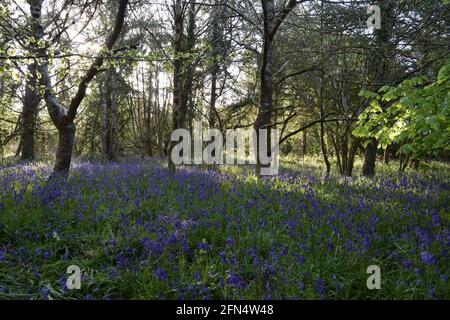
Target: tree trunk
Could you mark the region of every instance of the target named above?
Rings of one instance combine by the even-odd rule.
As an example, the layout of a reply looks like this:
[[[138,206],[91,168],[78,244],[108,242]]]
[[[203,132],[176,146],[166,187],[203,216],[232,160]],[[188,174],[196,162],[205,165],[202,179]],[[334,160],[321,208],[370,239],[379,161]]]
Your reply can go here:
[[[255,123],[255,128],[257,136],[258,146],[256,170],[256,175],[260,177],[262,164],[260,159],[259,150],[261,150],[259,135],[259,130],[262,129],[270,130],[271,117],[273,106],[273,97],[272,74],[271,65],[272,67],[272,40],[266,37],[264,41],[263,58],[263,62],[261,68],[261,78],[260,107],[257,119]],[[267,137],[267,141],[263,142],[270,146],[269,134]],[[271,150],[269,146],[267,150]]]
[[[98,114],[96,113],[93,117],[91,121],[91,129],[89,135],[89,141],[90,147],[89,145],[90,152],[89,159],[91,163],[94,159],[94,158],[96,151],[97,146],[96,141],[96,130],[98,127],[99,126],[98,122]]]
[[[323,7],[323,3],[321,0],[321,8],[320,31],[321,56],[322,71],[320,78],[319,98],[321,119],[325,116],[324,95],[324,90],[323,86],[324,80],[324,68],[323,64],[324,60],[323,43],[323,21],[322,17]],[[331,166],[328,155],[325,138],[325,125],[323,121],[320,124],[320,139],[321,149],[324,160],[326,167],[326,177],[330,176]]]
[[[331,168],[330,160],[329,162],[327,147],[326,147],[324,122],[322,121],[320,124],[320,141],[322,153],[326,167],[326,176],[327,178],[330,174]],[[322,119],[325,115],[325,109],[323,99],[323,74],[322,74],[320,82],[320,110],[321,117]]]
[[[105,83],[106,90],[103,103],[102,118],[102,136],[103,158],[108,161],[115,161],[116,159],[115,141],[116,137],[116,119],[118,107],[118,100],[117,93],[114,89],[115,85],[114,84],[115,75],[112,69],[107,72]]]
[[[157,133],[157,138],[158,152],[160,157],[162,158],[165,156],[164,135],[164,128],[165,116],[164,118],[165,110],[165,104],[163,100],[162,107],[163,105],[163,110],[161,110],[160,97],[159,73],[160,74],[159,68],[159,64],[156,64],[155,75],[155,81],[154,96],[155,98],[154,103],[155,117],[157,121],[155,125]]]
[[[416,159],[415,159],[411,160],[411,161],[410,165],[412,169],[418,170],[420,166],[420,161]]]
[[[181,112],[179,114],[182,127],[185,127],[186,123],[190,123],[190,129],[192,134],[192,130],[194,118],[194,102],[193,98],[195,70],[196,62],[190,62],[183,60],[182,67],[181,94],[181,104],[180,108]],[[195,46],[196,14],[195,15],[196,6],[195,2],[190,2],[187,18],[186,40],[182,42],[183,44],[182,51],[191,54]]]
[[[376,140],[372,140],[366,148],[365,153],[364,159],[363,170],[362,172],[364,177],[373,177],[375,174],[375,166],[377,154],[378,143]]]
[[[117,159],[117,149],[116,147],[117,143],[116,138],[117,140],[117,129],[116,125],[117,121],[118,106],[119,108],[118,101],[118,93],[114,90],[113,89],[112,96],[112,106],[110,120],[110,138],[109,155],[108,157],[109,161],[116,161]]]
[[[181,107],[182,99],[182,78],[181,80],[182,64],[181,57],[179,55],[182,50],[183,17],[182,10],[182,0],[176,0],[174,11],[174,26],[175,30],[173,48],[174,46],[174,62],[173,85],[172,121],[172,127],[173,131],[183,127],[181,112],[182,113]],[[171,172],[175,172],[175,165],[172,160],[171,153],[176,143],[169,141],[168,156],[168,167]]]
[[[345,170],[343,167],[341,160],[341,155],[342,151],[340,147],[339,136],[339,129],[337,129],[337,131],[336,138],[333,131],[332,130],[328,130],[330,131],[329,134],[331,142],[334,148],[336,157],[336,161],[338,169],[340,175],[344,175]]]
[[[257,151],[256,176],[260,176],[262,165],[260,157],[261,144],[259,130],[262,129],[270,130],[271,128],[267,125],[270,125],[273,106],[273,93],[272,70],[273,50],[272,46],[273,38],[270,31],[270,26],[275,14],[274,0],[269,0],[265,1],[266,9],[266,14],[264,18],[264,34],[261,66],[260,73],[260,78],[261,82],[260,89],[260,105],[258,115],[254,126],[256,133],[258,150]],[[267,150],[270,150],[270,138],[267,134],[267,141],[263,142],[268,146]]]
[[[216,0],[213,8],[211,22],[211,28],[212,30],[210,42],[212,48],[211,52],[213,64],[211,70],[211,89],[210,96],[209,123],[211,128],[215,128],[216,123],[217,111],[216,107],[217,97],[217,84],[218,78],[220,71],[220,61],[217,61],[217,56],[220,54],[224,54],[222,46],[224,34],[219,21],[222,12],[220,9],[222,0]]]
[[[73,147],[75,139],[75,124],[69,124],[64,127],[58,128],[58,135],[59,137],[54,169],[54,173],[64,175],[62,176],[67,176],[70,168]]]
[[[211,98],[210,102],[209,119],[209,124],[211,128],[215,128],[217,111],[216,108],[217,94],[216,89],[217,91],[217,81],[218,67],[216,64],[213,68],[211,75]]]
[[[257,145],[256,160],[256,176],[260,177],[262,165],[260,157],[261,143],[259,129],[268,129],[267,140],[263,142],[267,145],[268,155],[270,158],[272,149],[270,131],[271,133],[271,121],[273,110],[273,82],[272,78],[273,74],[272,66],[273,60],[273,40],[279,28],[288,15],[297,4],[297,0],[289,0],[281,9],[275,10],[275,0],[263,0],[261,3],[263,7],[264,17],[264,23],[263,46],[261,55],[260,76],[260,97],[258,114],[254,126],[256,133]]]
[[[355,158],[358,148],[360,141],[358,138],[354,138],[351,145],[348,163],[348,168],[347,170],[348,176],[352,176],[353,172]]]
[[[35,138],[36,120],[40,98],[37,88],[37,78],[36,74],[37,70],[37,65],[35,63],[28,65],[28,73],[29,73],[25,89],[25,95],[23,104],[22,119],[22,131],[20,144],[21,146],[21,161],[31,161],[35,160]]]
[[[109,92],[107,80],[103,82],[101,82],[100,92],[101,100],[101,154],[101,161],[104,162],[106,161],[107,147],[107,132],[108,122],[107,118],[108,102],[108,96]],[[103,90],[104,87],[106,87],[106,90]]]
[[[303,135],[302,152],[302,153],[304,157],[307,153],[307,130],[305,130],[303,131]]]
[[[396,1],[390,0],[380,0],[379,4],[381,11],[381,29],[374,31],[374,44],[369,56],[369,61],[370,69],[369,69],[372,91],[377,92],[379,88],[387,83],[391,80],[391,73],[390,62],[392,58],[392,53],[393,49],[391,41],[393,31],[395,23],[395,11],[394,9]],[[373,140],[366,149],[363,168],[363,175],[367,177],[373,177],[375,173],[376,157],[378,142]]]
[[[400,153],[400,157],[399,172],[400,174],[404,172],[408,166],[410,159],[411,155],[409,154],[406,155],[402,153]]]
[[[390,160],[390,150],[389,146],[387,146],[384,151],[383,160],[385,165],[389,164]]]

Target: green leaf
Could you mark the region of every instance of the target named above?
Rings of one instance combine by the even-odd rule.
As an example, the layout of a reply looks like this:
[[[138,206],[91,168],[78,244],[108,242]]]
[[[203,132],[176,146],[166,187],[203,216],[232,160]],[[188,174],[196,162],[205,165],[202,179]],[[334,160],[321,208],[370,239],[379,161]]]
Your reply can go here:
[[[375,113],[382,112],[382,109],[378,101],[376,100],[372,100],[370,104],[372,108],[372,112]]]
[[[369,137],[370,135],[370,133],[368,129],[363,125],[362,125],[353,130],[353,135],[354,135],[358,137]]]
[[[427,119],[427,123],[436,131],[440,131],[441,125],[440,127],[440,123],[437,117],[436,116],[432,116]]]
[[[407,145],[404,145],[401,149],[402,152],[408,154],[413,153],[415,152],[415,148],[410,144],[405,144]]]
[[[392,87],[388,85],[385,85],[379,89],[379,91],[380,93],[389,91]]]
[[[405,97],[404,97],[400,99],[399,104],[403,107],[413,107],[415,104],[413,100],[407,96]]]

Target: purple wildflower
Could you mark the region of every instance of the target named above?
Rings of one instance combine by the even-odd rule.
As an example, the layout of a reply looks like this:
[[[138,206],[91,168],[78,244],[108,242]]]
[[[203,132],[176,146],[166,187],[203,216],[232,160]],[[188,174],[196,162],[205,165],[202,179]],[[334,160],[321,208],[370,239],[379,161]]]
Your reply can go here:
[[[155,270],[155,275],[158,280],[163,281],[167,281],[168,279],[168,275],[167,271],[163,269],[158,267],[156,271]]]
[[[436,260],[435,256],[430,253],[426,251],[424,253],[423,251],[420,255],[423,263],[427,265],[431,265],[436,264]]]
[[[248,285],[247,284],[242,277],[241,277],[235,273],[232,273],[229,278],[227,282],[229,285],[235,288],[240,289],[246,289]]]
[[[319,295],[323,298],[325,297],[327,291],[326,282],[324,279],[318,279],[316,283],[316,290]]]
[[[50,290],[50,289],[46,287],[42,287],[38,289],[39,293],[40,293],[42,298],[46,300],[49,298]]]
[[[6,261],[6,250],[4,249],[0,249],[0,263]]]

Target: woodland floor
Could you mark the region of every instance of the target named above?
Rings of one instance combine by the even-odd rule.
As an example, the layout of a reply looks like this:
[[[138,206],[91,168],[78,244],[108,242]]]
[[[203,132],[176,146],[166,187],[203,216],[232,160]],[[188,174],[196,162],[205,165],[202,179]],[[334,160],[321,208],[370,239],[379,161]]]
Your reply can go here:
[[[158,160],[130,160],[111,164],[75,163],[69,181],[46,181],[52,166],[45,164],[23,165],[0,169],[0,299],[239,299],[389,299],[450,298],[450,203],[449,166],[437,163],[424,164],[419,172],[411,170],[399,177],[393,166],[380,166],[376,179],[330,177],[324,181],[321,168],[311,165],[320,161],[311,158],[284,161],[283,172],[279,177],[257,180],[244,168],[225,168],[220,172],[185,169],[171,175]],[[78,265],[83,271],[81,290],[68,290],[66,284],[68,265]],[[366,268],[376,264],[381,268],[382,290],[368,290]]]

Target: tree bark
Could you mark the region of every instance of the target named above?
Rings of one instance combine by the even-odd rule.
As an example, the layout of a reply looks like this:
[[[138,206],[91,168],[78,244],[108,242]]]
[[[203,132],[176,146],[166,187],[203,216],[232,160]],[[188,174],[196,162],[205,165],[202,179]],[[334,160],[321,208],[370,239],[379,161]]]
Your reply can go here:
[[[362,169],[363,176],[368,177],[373,177],[375,174],[375,167],[376,159],[377,155],[378,143],[375,139],[373,139],[366,148],[364,158],[363,171]]]
[[[56,157],[54,169],[54,175],[68,176],[69,171],[71,162],[73,146],[75,141],[75,125],[71,124],[64,127],[58,128],[58,144],[56,153]]]
[[[302,152],[302,153],[304,157],[307,153],[307,130],[305,130],[303,131],[303,135]]]
[[[106,75],[105,84],[106,91],[104,95],[102,106],[103,107],[102,114],[102,136],[103,158],[108,161],[114,161],[117,159],[116,154],[116,147],[115,149],[116,141],[116,119],[118,107],[118,100],[117,93],[114,89],[115,85],[115,79],[116,75],[113,69],[109,69]]]
[[[182,68],[182,64],[181,57],[179,56],[182,51],[183,16],[182,11],[182,0],[176,0],[174,11],[174,38],[173,42],[174,52],[173,90],[172,115],[172,127],[173,131],[183,127],[184,124],[181,107],[182,99],[182,80],[181,76]],[[176,171],[175,165],[172,160],[171,153],[176,143],[169,141],[168,156],[168,167],[171,172]]]
[[[20,144],[21,148],[21,161],[35,161],[35,138],[36,120],[40,98],[37,87],[37,78],[36,74],[37,70],[37,64],[34,62],[28,66],[28,77],[26,83],[22,114],[22,131]]]
[[[256,175],[260,177],[262,165],[259,153],[261,149],[259,135],[259,130],[263,128],[267,130],[271,129],[269,126],[271,122],[271,118],[273,106],[273,93],[272,70],[272,54],[273,56],[272,44],[273,38],[267,32],[264,36],[261,67],[260,74],[261,83],[260,88],[260,106],[257,119],[254,126],[256,131],[258,146],[256,170]],[[265,24],[269,24],[269,21],[274,17],[274,10],[273,1],[268,0],[267,7],[268,16],[264,19],[266,20]],[[269,134],[267,137],[267,141],[263,142],[270,146]],[[271,150],[269,146],[267,150]]]
[[[326,167],[326,177],[329,177],[331,169],[331,165],[328,156],[328,152],[326,147],[324,122],[320,122],[320,139],[321,149],[324,160]],[[324,80],[324,71],[322,65],[322,69],[320,78],[319,99],[321,119],[325,116],[324,95],[324,90],[323,86]],[[323,44],[323,26],[322,13],[321,16],[320,22],[321,28],[320,32],[321,54],[321,63],[323,64],[324,59]],[[323,11],[323,2],[321,2],[321,14]]]
[[[331,166],[328,156],[328,153],[326,145],[325,138],[324,122],[320,122],[320,141],[322,153],[326,167],[326,177],[330,176]],[[323,117],[325,113],[323,104],[322,102],[320,103],[321,107],[321,117]]]
[[[261,55],[260,76],[260,99],[257,119],[256,120],[254,126],[256,133],[257,143],[258,149],[256,153],[256,176],[260,177],[262,165],[260,157],[261,144],[259,130],[264,129],[268,130],[272,129],[271,125],[271,121],[273,110],[273,82],[272,78],[273,74],[272,66],[273,60],[273,40],[279,28],[288,15],[298,3],[296,0],[290,0],[276,15],[275,4],[275,0],[262,0],[262,3],[264,15],[264,23],[263,46]],[[266,143],[269,157],[271,148],[272,150],[270,134],[267,134],[267,140],[261,143]]]
[[[211,52],[213,64],[211,68],[211,83],[210,100],[209,119],[209,123],[211,128],[215,128],[216,124],[216,119],[218,116],[216,105],[218,96],[217,91],[217,83],[221,68],[220,67],[222,62],[217,61],[217,55],[225,55],[224,48],[223,44],[224,38],[223,30],[219,20],[223,13],[221,9],[222,3],[223,0],[216,0],[213,8],[211,22],[211,29],[212,29],[210,42],[212,48]]]
[[[349,156],[347,174],[348,172],[348,176],[352,176],[353,174],[353,170],[354,166],[355,158],[360,142],[359,138],[353,138],[353,140],[351,144]]]
[[[112,96],[112,105],[110,119],[110,126],[109,131],[110,139],[109,144],[110,142],[108,153],[108,160],[111,161],[116,161],[117,159],[117,129],[116,125],[117,121],[117,116],[119,104],[118,103],[118,93],[114,90],[113,89]],[[113,84],[114,86],[114,81]]]
[[[195,70],[196,63],[192,61],[185,61],[183,59],[181,75],[182,73],[181,84],[181,104],[179,116],[183,127],[189,122],[190,131],[192,131],[194,116],[194,103],[193,98]],[[187,17],[187,28],[185,38],[183,42],[182,52],[191,53],[195,46],[196,14],[195,15],[196,6],[195,2],[190,2]]]
[[[384,151],[383,160],[385,165],[389,164],[390,160],[390,150],[389,146],[387,146]]]

